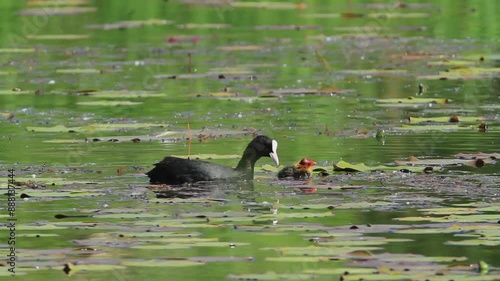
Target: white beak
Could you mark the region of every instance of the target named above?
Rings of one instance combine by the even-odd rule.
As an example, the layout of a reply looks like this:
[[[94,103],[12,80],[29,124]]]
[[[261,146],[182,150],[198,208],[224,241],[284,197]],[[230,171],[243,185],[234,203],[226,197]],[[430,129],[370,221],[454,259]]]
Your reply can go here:
[[[276,166],[279,166],[279,160],[277,152],[278,142],[276,140],[272,140],[272,152],[268,154],[274,161],[276,164]]]

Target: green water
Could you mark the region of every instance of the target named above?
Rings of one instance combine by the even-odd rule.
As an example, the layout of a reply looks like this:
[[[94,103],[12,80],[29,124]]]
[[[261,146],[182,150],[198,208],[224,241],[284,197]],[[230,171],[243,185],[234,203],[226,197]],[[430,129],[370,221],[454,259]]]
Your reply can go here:
[[[46,225],[38,229],[17,229],[18,273],[23,280],[64,279],[63,264],[117,266],[108,270],[85,269],[70,275],[75,280],[135,280],[139,278],[178,280],[222,280],[230,278],[265,280],[265,273],[279,274],[277,279],[290,279],[289,273],[301,279],[339,280],[339,274],[313,273],[328,268],[354,268],[354,258],[324,261],[299,260],[305,256],[331,257],[335,254],[298,255],[298,261],[279,261],[272,258],[290,257],[285,248],[319,246],[309,241],[309,233],[338,235],[336,227],[348,229],[354,225],[406,225],[396,218],[422,216],[422,208],[444,208],[467,202],[476,207],[491,207],[482,213],[498,215],[498,164],[488,164],[482,168],[448,167],[431,175],[390,173],[354,174],[339,173],[307,182],[276,181],[275,173],[258,168],[253,186],[217,187],[197,199],[181,201],[157,197],[147,187],[148,179],[143,173],[164,156],[194,154],[239,155],[250,140],[253,131],[277,139],[281,164],[289,165],[307,156],[327,168],[340,160],[377,166],[413,156],[420,158],[451,158],[458,153],[498,153],[499,53],[500,23],[496,17],[499,1],[441,1],[430,4],[407,0],[405,8],[391,2],[373,7],[370,1],[304,1],[306,5],[287,3],[280,9],[231,6],[225,1],[207,6],[202,1],[93,1],[70,7],[91,9],[69,15],[53,15],[53,10],[64,7],[61,1],[51,1],[55,5],[37,6],[35,1],[2,1],[0,23],[0,114],[0,164],[3,190],[7,187],[7,170],[14,167],[17,179],[60,178],[65,182],[36,189],[22,188],[19,192],[79,190],[96,194],[68,197],[38,195],[25,200],[17,197],[16,215],[18,226]],[[372,253],[417,254],[427,257],[466,257],[465,265],[482,261],[499,268],[498,245],[450,245],[446,242],[466,239],[452,233],[396,234],[389,227],[365,236],[412,239],[406,242],[391,242],[380,245]],[[454,116],[483,116],[490,129],[482,133],[476,129],[405,132],[397,130],[410,117]],[[429,63],[447,60],[467,60],[475,66],[496,69],[480,77],[468,72],[462,80],[426,80],[418,77],[449,70],[455,66],[433,66]],[[81,126],[96,123],[149,123],[166,126],[101,132],[32,132],[26,127]],[[175,247],[184,244],[151,239],[126,239],[118,235],[163,231],[186,237],[211,238],[222,245]],[[376,99],[416,97],[419,83],[426,87],[422,97],[452,99],[448,105],[430,104],[418,107],[381,106]],[[87,90],[112,91],[146,91],[157,96],[104,98],[76,93]],[[169,20],[169,24],[109,29],[88,26],[151,19]],[[124,263],[138,260],[202,260],[205,264],[189,265],[136,266]],[[112,213],[137,213],[141,218],[100,217],[55,219],[54,215],[91,215],[108,210]],[[320,189],[313,193],[300,192],[299,187],[351,185],[364,185],[360,190]],[[333,87],[338,94],[275,94],[279,90],[314,92],[325,87]],[[137,102],[133,105],[95,106],[80,103],[105,100]],[[148,141],[148,137],[170,130],[178,140]],[[479,227],[498,228],[497,220],[487,219],[469,222]],[[79,39],[42,39],[43,35],[85,35]],[[270,209],[279,200],[279,213],[297,217],[275,219]],[[110,142],[105,139],[125,136],[142,139],[137,144],[130,141]],[[210,161],[234,167],[238,159],[227,157]],[[91,69],[94,73],[60,73],[66,69]],[[250,46],[250,50],[223,50],[228,46]],[[96,249],[96,254],[80,254],[81,247]],[[0,241],[2,255],[7,252],[7,239]],[[374,137],[382,128],[387,134],[382,140]],[[188,125],[194,139],[188,149]],[[210,135],[207,141],[198,141],[198,134]],[[26,9],[40,9],[36,15],[26,14]],[[266,158],[259,161],[258,167],[273,162]],[[85,138],[104,138],[98,142],[84,142]],[[35,48],[24,54],[13,49]],[[117,175],[117,169],[124,164],[123,176]],[[165,214],[165,222],[151,216]],[[216,29],[205,24],[227,24]],[[391,203],[390,208],[373,203],[379,202]],[[371,263],[363,267],[382,270]],[[14,88],[25,90],[28,94],[16,93]],[[468,222],[458,222],[459,227],[469,226]],[[303,209],[311,204],[324,207]],[[183,28],[188,24],[200,24],[192,28]],[[349,203],[360,203],[354,207],[344,207]],[[2,204],[1,215],[8,214]],[[202,78],[188,75],[208,74]],[[252,215],[256,220],[241,219]],[[1,237],[8,237],[4,227]],[[49,229],[54,223],[61,228]]]

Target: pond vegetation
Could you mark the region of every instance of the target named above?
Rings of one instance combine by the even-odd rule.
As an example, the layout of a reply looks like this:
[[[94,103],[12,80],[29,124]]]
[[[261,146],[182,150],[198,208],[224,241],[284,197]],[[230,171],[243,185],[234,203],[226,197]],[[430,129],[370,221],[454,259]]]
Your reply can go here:
[[[0,276],[13,275],[9,234],[15,236],[15,274],[26,280],[59,279],[90,280],[135,280],[139,278],[178,280],[430,280],[500,280],[500,212],[499,197],[500,115],[500,65],[498,1],[451,1],[447,2],[397,1],[236,1],[29,0],[1,2],[0,79],[0,187],[4,195],[0,209],[2,229]],[[257,135],[266,135],[278,142],[279,168],[266,156],[256,163],[253,181],[201,182],[185,185],[150,184],[146,172],[167,155],[202,160],[234,168],[246,145]],[[292,173],[278,180],[278,174],[286,165]],[[314,164],[302,167],[304,159]],[[15,231],[9,228],[15,218]]]

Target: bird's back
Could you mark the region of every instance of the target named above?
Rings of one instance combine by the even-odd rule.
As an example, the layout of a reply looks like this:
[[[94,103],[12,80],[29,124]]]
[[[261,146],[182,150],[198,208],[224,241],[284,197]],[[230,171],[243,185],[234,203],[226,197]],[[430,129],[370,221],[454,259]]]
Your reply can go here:
[[[163,160],[155,164],[155,168],[147,173],[151,183],[157,183],[176,184],[189,183],[201,181],[208,181],[228,179],[238,177],[239,175],[234,169],[205,161],[197,160],[193,160],[174,157],[165,157]]]

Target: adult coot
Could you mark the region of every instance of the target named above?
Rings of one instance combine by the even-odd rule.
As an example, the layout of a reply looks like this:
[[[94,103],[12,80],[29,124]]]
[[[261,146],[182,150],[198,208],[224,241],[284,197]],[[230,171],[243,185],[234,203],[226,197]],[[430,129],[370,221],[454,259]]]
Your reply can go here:
[[[312,168],[316,163],[316,162],[312,160],[307,158],[303,158],[298,162],[294,165],[287,166],[282,169],[282,170],[278,172],[278,178],[280,179],[284,179],[293,177],[296,180],[301,179],[305,179],[310,177]]]
[[[155,164],[155,167],[150,171],[146,173],[150,179],[150,183],[173,184],[173,185],[203,181],[228,180],[252,180],[254,173],[254,166],[257,160],[262,157],[271,157],[275,162],[279,166],[279,160],[277,152],[278,142],[266,136],[261,135],[254,138],[248,145],[243,153],[242,157],[235,169],[204,161],[186,159],[174,157],[166,157],[161,161]]]

